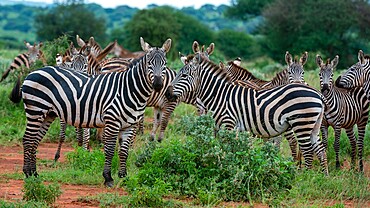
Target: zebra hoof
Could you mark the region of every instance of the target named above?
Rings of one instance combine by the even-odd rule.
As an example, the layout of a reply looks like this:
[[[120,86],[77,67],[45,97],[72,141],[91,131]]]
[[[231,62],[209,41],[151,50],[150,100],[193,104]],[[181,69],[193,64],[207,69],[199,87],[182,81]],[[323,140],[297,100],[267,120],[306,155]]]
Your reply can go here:
[[[110,188],[114,186],[114,181],[105,181],[105,183],[104,183],[106,187]]]
[[[119,171],[118,176],[120,178],[122,178],[126,177],[127,174],[126,171]]]
[[[58,155],[57,153],[54,158],[54,161],[57,162],[60,157],[59,153]]]

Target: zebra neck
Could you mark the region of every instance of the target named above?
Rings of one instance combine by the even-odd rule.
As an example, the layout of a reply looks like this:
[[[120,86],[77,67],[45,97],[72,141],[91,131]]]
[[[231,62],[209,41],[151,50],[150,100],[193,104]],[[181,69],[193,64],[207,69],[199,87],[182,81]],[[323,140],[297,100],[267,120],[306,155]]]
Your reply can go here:
[[[152,83],[149,80],[148,72],[145,59],[145,55],[144,58],[142,58],[128,69],[124,74],[123,84],[124,86],[121,93],[130,93],[134,95],[141,103],[145,102],[146,103],[150,96],[153,91]],[[128,90],[130,91],[125,92],[123,91]]]

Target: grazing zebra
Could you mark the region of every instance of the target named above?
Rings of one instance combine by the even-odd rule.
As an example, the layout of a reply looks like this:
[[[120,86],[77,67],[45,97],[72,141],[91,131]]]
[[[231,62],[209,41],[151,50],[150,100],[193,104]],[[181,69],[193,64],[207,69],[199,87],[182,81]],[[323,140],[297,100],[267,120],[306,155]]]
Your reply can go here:
[[[168,99],[175,100],[180,98],[187,93],[194,92],[197,98],[201,100],[207,109],[213,113],[217,128],[224,124],[227,129],[236,129],[240,131],[248,131],[257,136],[267,138],[278,136],[289,129],[293,130],[297,137],[298,142],[305,159],[306,167],[311,168],[313,157],[313,153],[315,152],[320,161],[322,167],[325,174],[328,174],[327,161],[325,149],[319,138],[319,133],[324,111],[324,104],[319,93],[314,89],[306,85],[295,83],[258,91],[251,88],[247,88],[231,83],[228,75],[223,69],[198,55],[196,55],[188,64],[181,68],[171,85],[167,94]]]
[[[116,57],[120,58],[129,59],[135,59],[139,58],[145,54],[143,53],[145,52],[141,51],[132,52],[124,48],[120,45],[117,43],[113,49],[112,51]]]
[[[106,186],[112,187],[114,183],[111,174],[111,164],[115,149],[117,139],[119,135],[119,150],[120,168],[118,174],[121,178],[126,176],[126,162],[128,155],[128,149],[136,132],[136,125],[143,115],[148,100],[153,90],[158,91],[162,90],[166,66],[166,54],[171,46],[171,39],[167,39],[161,47],[152,47],[140,37],[141,46],[147,54],[132,63],[131,68],[124,72],[116,72],[93,76],[67,69],[56,67],[45,67],[29,74],[23,83],[22,94],[27,120],[26,130],[23,138],[24,156],[24,164],[23,171],[26,176],[37,175],[36,168],[36,148],[56,116],[70,125],[81,128],[103,128],[105,163],[103,174]],[[19,101],[20,93],[14,90],[11,97],[11,101]],[[19,90],[19,85],[14,88]]]
[[[40,60],[45,64],[46,64],[46,60],[43,53],[40,49],[44,43],[40,42],[39,44],[34,43],[34,45],[32,45],[24,40],[24,43],[26,46],[28,50],[26,53],[22,53],[16,56],[12,62],[7,70],[3,73],[1,78],[0,81],[1,82],[5,79],[6,79],[10,72],[11,72],[18,69],[22,69],[21,73],[25,73],[22,67],[26,67],[28,69],[37,61],[35,60]]]

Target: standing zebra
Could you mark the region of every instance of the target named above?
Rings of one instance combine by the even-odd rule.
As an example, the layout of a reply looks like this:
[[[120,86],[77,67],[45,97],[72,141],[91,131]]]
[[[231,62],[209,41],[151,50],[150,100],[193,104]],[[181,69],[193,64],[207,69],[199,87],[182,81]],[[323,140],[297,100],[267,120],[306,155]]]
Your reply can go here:
[[[306,167],[311,168],[313,157],[313,153],[315,152],[320,161],[322,167],[325,174],[328,174],[326,152],[319,138],[319,133],[324,111],[324,105],[320,94],[314,89],[308,86],[296,83],[268,89],[257,91],[251,88],[245,88],[241,86],[232,84],[229,77],[225,71],[216,65],[198,55],[182,68],[169,88],[168,99],[172,100],[180,98],[185,94],[191,92],[195,92],[197,97],[202,101],[207,109],[213,113],[217,128],[224,124],[227,129],[236,129],[240,131],[248,131],[257,136],[267,138],[278,136],[289,129],[293,130],[297,137],[298,142],[305,159]]]
[[[364,55],[363,51],[359,49],[358,56],[358,60],[360,61],[354,64],[346,71],[340,76],[336,79],[335,85],[341,88],[351,89],[355,89],[358,87],[362,87],[364,90],[369,101],[370,95],[370,56],[368,55]],[[357,143],[360,171],[363,171],[363,163],[362,159],[363,149],[363,139],[358,138]],[[358,129],[359,133],[359,137],[360,135],[360,129]]]
[[[268,81],[262,80],[256,77],[250,72],[246,69],[240,66],[240,58],[237,58],[236,60],[228,62],[228,65],[224,68],[229,77],[231,82],[236,82],[236,84],[246,87],[253,88],[257,90],[265,89],[285,85],[291,83],[305,83],[304,78],[304,66],[307,61],[308,57],[308,52],[304,52],[298,61],[297,59],[293,59],[292,55],[287,51],[285,54],[285,59],[287,66],[284,70],[276,74],[276,75],[272,80]],[[300,161],[300,155],[297,154],[297,142],[294,135],[293,131],[287,131],[283,133],[283,134],[288,141],[291,150],[292,156],[296,161]],[[281,137],[279,136],[276,138],[274,138],[274,143],[280,148]]]
[[[171,39],[166,40],[161,48],[157,47],[152,47],[140,37],[142,49],[147,53],[142,57],[134,62],[126,72],[108,73],[90,77],[83,73],[57,67],[47,67],[34,71],[27,76],[22,87],[22,93],[27,121],[26,130],[23,137],[24,157],[23,171],[26,176],[37,175],[36,168],[36,148],[56,116],[70,125],[81,128],[104,128],[103,138],[104,142],[105,164],[103,174],[106,186],[111,187],[115,184],[111,175],[111,164],[115,149],[117,139],[119,135],[119,150],[120,168],[118,174],[121,178],[126,176],[126,162],[128,155],[128,150],[136,131],[136,125],[143,115],[148,100],[153,90],[158,91],[162,90],[166,64],[166,54],[171,46]],[[11,100],[19,99],[19,93],[15,91],[12,95]]]
[[[39,44],[34,43],[34,45],[32,45],[24,40],[24,43],[26,46],[28,50],[26,53],[22,53],[16,56],[12,62],[7,70],[3,73],[1,78],[0,81],[1,82],[5,79],[6,79],[10,72],[14,71],[15,70],[22,69],[21,73],[24,73],[24,70],[21,68],[24,67],[28,69],[37,61],[35,60],[40,60],[45,64],[46,64],[46,60],[43,53],[40,49],[44,43],[40,42]]]

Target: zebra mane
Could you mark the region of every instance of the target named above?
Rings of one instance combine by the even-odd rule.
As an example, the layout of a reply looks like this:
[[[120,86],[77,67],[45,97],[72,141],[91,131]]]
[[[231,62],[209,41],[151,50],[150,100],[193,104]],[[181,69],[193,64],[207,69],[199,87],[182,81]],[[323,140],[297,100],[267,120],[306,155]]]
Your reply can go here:
[[[134,66],[143,59],[144,59],[145,55],[136,59],[134,59],[131,61],[130,62],[128,66],[128,68],[132,68]]]
[[[366,59],[370,59],[370,55],[369,54],[365,54],[367,55],[364,55],[365,60]]]
[[[222,79],[226,80],[227,82],[231,82],[231,77],[230,77],[225,69],[220,67],[216,64],[212,62],[205,59],[202,59],[201,63],[200,64],[204,63],[204,68],[208,69],[210,72],[211,73],[215,74],[216,77]]]
[[[251,72],[244,68],[236,64],[232,61],[230,61],[229,60],[228,65],[231,65],[237,69],[243,72],[244,73],[248,74],[252,79],[258,79],[259,81],[259,78],[255,77]]]

